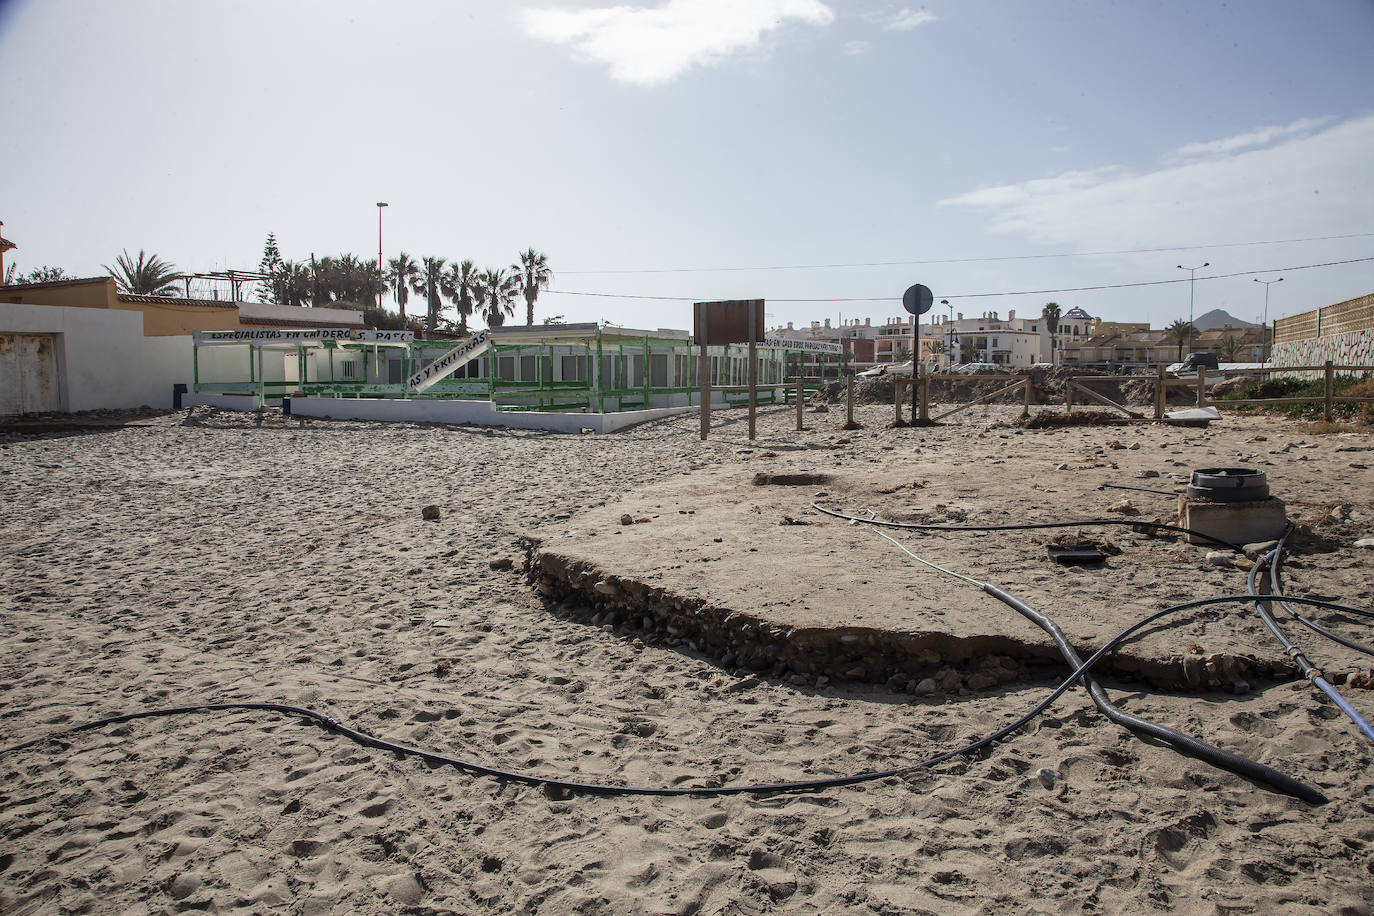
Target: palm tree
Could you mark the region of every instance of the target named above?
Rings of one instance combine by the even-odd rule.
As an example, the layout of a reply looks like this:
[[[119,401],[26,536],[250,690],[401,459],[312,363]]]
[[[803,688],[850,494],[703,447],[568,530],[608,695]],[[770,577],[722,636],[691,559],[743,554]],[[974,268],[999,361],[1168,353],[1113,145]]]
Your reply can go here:
[[[357,292],[358,298],[353,300],[361,305],[367,305],[380,302],[381,294],[386,290],[387,286],[382,266],[378,259],[371,259],[358,263],[358,287]]]
[[[519,262],[510,268],[515,273],[518,290],[526,300],[527,308],[527,326],[533,326],[534,304],[541,289],[547,289],[552,278],[552,273],[545,254],[535,251],[532,247],[518,254]]]
[[[1183,347],[1197,332],[1191,322],[1181,319],[1177,319],[1166,330],[1166,336],[1176,342],[1178,349],[1178,356],[1176,361],[1183,362]]]
[[[126,248],[116,259],[117,270],[103,265],[110,275],[116,279],[118,289],[126,294],[147,295],[175,295],[178,291],[177,281],[181,276],[175,267],[155,254],[148,257],[141,248],[136,259],[131,258]]]
[[[446,259],[433,257],[423,257],[423,268],[417,278],[412,283],[412,288],[416,294],[425,298],[427,309],[425,328],[426,334],[432,334],[444,304],[445,287],[444,270]]]
[[[331,256],[325,255],[313,262],[313,287],[311,301],[312,306],[319,307],[329,304],[334,298],[335,278],[337,273],[335,259]]]
[[[1056,335],[1061,315],[1061,308],[1056,302],[1050,302],[1042,309],[1042,316],[1051,339],[1051,365],[1055,363]]]
[[[277,269],[273,276],[272,287],[274,298],[280,304],[295,306],[306,306],[312,303],[312,277],[308,265],[292,261],[284,261]]]
[[[459,320],[458,333],[464,336],[468,334],[467,319],[474,311],[474,291],[478,274],[472,261],[466,259],[458,263],[451,264],[444,278],[444,293],[453,301]]]
[[[420,267],[406,252],[400,252],[398,256],[390,260],[386,278],[398,307],[399,313],[404,321],[406,314],[406,309],[411,285],[420,274]]]
[[[489,328],[496,328],[504,325],[506,317],[514,314],[513,301],[519,289],[519,279],[504,268],[488,268],[476,276],[474,291],[476,300],[482,310],[482,315]]]

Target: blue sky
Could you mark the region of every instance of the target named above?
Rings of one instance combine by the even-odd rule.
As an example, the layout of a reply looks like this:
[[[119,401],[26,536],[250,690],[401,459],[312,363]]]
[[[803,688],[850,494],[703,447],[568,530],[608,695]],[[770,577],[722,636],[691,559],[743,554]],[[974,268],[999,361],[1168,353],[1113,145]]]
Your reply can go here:
[[[903,288],[921,281],[964,314],[1037,312],[1049,300],[1111,319],[1165,323],[1188,314],[1188,284],[986,297],[976,295],[1182,279],[1176,264],[1199,265],[1196,313],[1219,306],[1252,321],[1263,309],[1263,289],[1248,272],[1374,257],[1374,3],[1340,0],[1293,3],[950,2],[921,5],[859,0],[653,0],[646,2],[347,2],[0,0],[0,84],[5,86],[6,143],[0,144],[0,216],[21,269],[53,264],[77,275],[96,274],[124,248],[153,250],[187,271],[255,267],[270,229],[289,259],[345,251],[376,256],[378,200],[385,200],[384,249],[503,266],[528,245],[548,252],[557,290],[541,297],[538,314],[650,327],[689,327],[691,298],[767,298],[772,323],[897,315]],[[1374,261],[1274,273],[1271,318],[1374,291]],[[678,297],[688,300],[574,296],[570,292]]]

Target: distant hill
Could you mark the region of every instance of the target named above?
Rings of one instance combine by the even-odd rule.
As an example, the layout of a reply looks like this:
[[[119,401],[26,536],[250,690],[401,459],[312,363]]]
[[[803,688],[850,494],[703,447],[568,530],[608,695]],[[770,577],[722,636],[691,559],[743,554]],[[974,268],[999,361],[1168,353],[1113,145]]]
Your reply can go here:
[[[1242,328],[1259,327],[1256,323],[1244,321],[1233,316],[1224,310],[1220,309],[1214,309],[1196,318],[1193,325],[1200,331],[1219,329],[1229,325],[1235,328]]]

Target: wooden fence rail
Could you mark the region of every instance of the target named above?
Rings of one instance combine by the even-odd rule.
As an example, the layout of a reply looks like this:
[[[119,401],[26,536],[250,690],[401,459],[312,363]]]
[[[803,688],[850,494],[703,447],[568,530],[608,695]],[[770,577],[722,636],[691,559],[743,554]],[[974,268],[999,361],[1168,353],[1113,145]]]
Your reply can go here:
[[[1324,420],[1331,421],[1336,403],[1374,403],[1374,397],[1337,395],[1334,384],[1336,372],[1374,373],[1374,366],[1337,365],[1328,360],[1323,366],[1275,367],[1267,369],[1198,369],[1195,378],[1171,378],[1161,365],[1154,376],[1065,375],[1065,411],[1071,413],[1075,405],[1075,391],[1089,400],[1111,408],[1134,420],[1146,420],[1143,414],[1088,388],[1086,384],[1107,382],[1116,383],[1146,379],[1154,383],[1154,420],[1163,420],[1167,411],[1167,393],[1170,388],[1186,388],[1194,392],[1194,401],[1197,407],[1225,405],[1258,406],[1322,403]],[[884,377],[893,381],[894,425],[906,425],[903,416],[903,401],[909,397],[913,406],[913,424],[920,425],[934,423],[1017,391],[1022,391],[1022,416],[1029,416],[1034,387],[1032,376],[931,374],[922,372],[915,377],[891,375]],[[1324,374],[1323,394],[1319,396],[1235,399],[1209,399],[1207,380],[1209,376],[1243,377],[1318,370]],[[950,409],[932,418],[929,413],[931,384],[942,382],[957,383],[978,381],[1010,382],[997,390]],[[796,430],[804,430],[804,413],[807,389],[818,390],[834,381],[828,378],[795,376],[776,383],[758,385],[754,388],[785,388],[796,406]],[[846,425],[853,428],[854,378],[845,379]],[[751,386],[710,386],[712,391],[750,391]],[[707,421],[703,414],[702,439],[706,437]],[[909,394],[903,389],[913,385],[917,389]],[[755,437],[750,423],[750,438]]]

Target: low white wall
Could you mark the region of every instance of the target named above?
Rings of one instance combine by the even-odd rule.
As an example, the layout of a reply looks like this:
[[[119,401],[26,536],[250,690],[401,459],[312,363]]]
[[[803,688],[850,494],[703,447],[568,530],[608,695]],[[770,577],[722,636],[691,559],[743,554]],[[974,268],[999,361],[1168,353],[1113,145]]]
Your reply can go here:
[[[192,348],[190,336],[143,337],[143,313],[123,310],[0,303],[0,332],[28,334],[55,334],[61,408],[68,412],[101,409],[137,408],[143,406],[171,408],[174,383],[190,383],[192,375]]]
[[[188,393],[183,395],[182,407],[203,406],[250,412],[256,410],[258,405],[256,395],[213,393]]]
[[[678,406],[629,411],[594,416],[599,416],[603,427],[600,431],[604,433],[614,432],[649,421],[682,414],[699,412],[699,407],[693,406]]]
[[[467,424],[525,429],[538,429],[575,434],[584,429],[591,429],[598,433],[610,433],[641,423],[694,410],[688,407],[662,408],[603,414],[508,411],[495,411],[488,402],[438,399],[374,399],[291,397],[291,415],[335,419],[356,419],[386,422],[422,422],[452,424]]]

